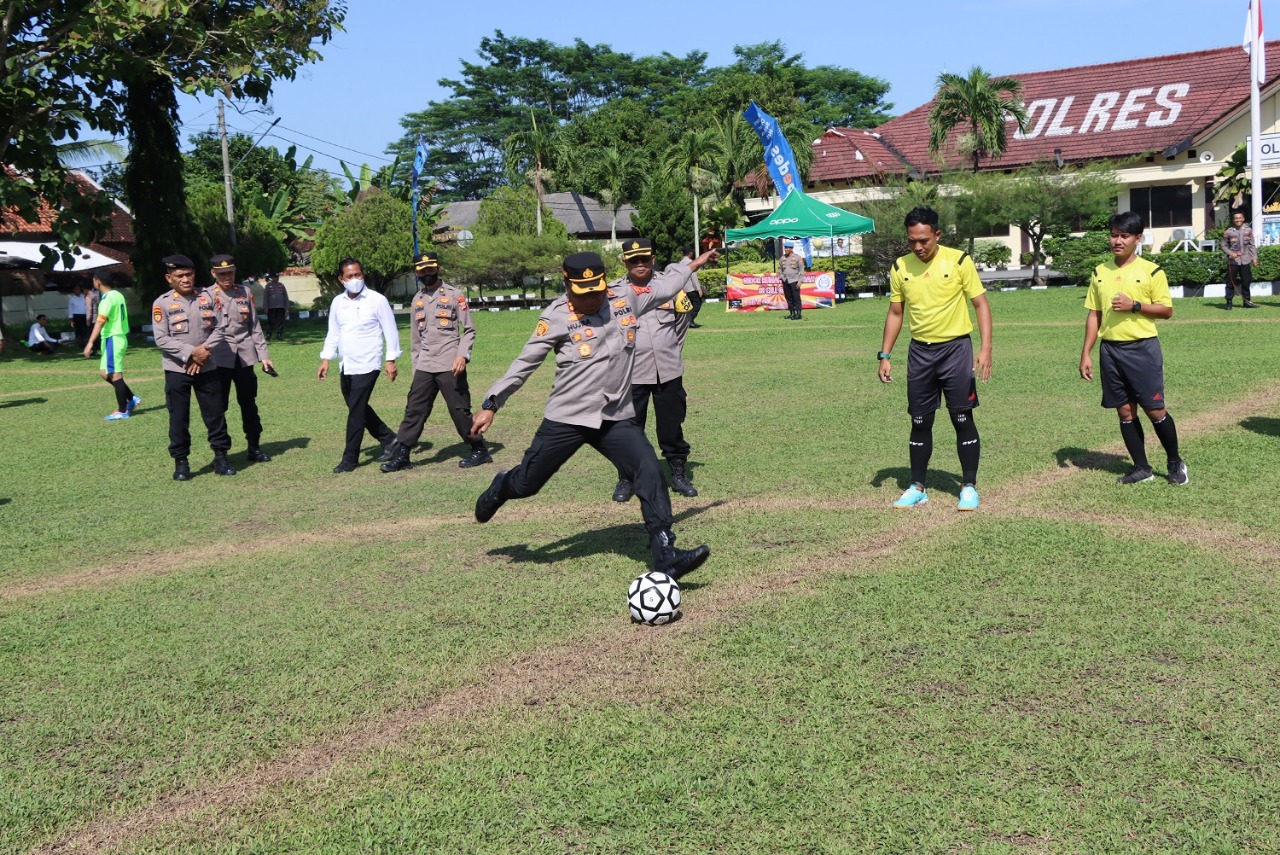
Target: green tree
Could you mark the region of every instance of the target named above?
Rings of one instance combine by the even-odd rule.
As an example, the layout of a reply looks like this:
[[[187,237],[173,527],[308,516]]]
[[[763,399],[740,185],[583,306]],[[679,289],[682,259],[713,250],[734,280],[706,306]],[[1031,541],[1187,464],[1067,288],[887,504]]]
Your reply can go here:
[[[317,232],[311,258],[312,266],[326,294],[337,293],[337,265],[342,258],[352,257],[362,261],[367,284],[376,291],[383,292],[390,280],[412,268],[411,208],[408,204],[373,187],[324,223]]]
[[[1019,131],[1024,130],[1027,117],[1021,101],[1022,84],[1014,77],[992,77],[980,67],[974,65],[966,78],[949,72],[938,76],[938,87],[929,117],[931,154],[940,158],[953,130],[960,128],[962,132],[957,140],[957,147],[962,156],[972,157],[973,171],[978,172],[982,158],[1000,159],[1007,147],[1006,118],[1013,118]]]
[[[856,204],[840,206],[874,219],[876,231],[862,235],[862,254],[865,260],[865,269],[879,289],[887,290],[890,268],[897,259],[911,251],[906,241],[904,218],[909,211],[918,206],[928,206],[938,211],[944,243],[954,243],[955,237],[952,228],[956,218],[951,195],[940,193],[937,182],[899,180],[885,186],[885,194]]]
[[[545,205],[541,206],[540,215],[535,215],[536,200],[532,187],[501,187],[481,202],[476,223],[473,230],[476,236],[537,235],[539,219],[541,221],[543,234],[568,238],[568,233],[564,224],[553,216],[552,212]]]
[[[540,282],[557,277],[565,257],[575,250],[575,244],[564,234],[547,233],[540,235],[526,234],[480,235],[465,249],[450,248],[443,259],[451,281],[463,284],[494,287],[522,287],[526,278],[537,278]]]
[[[570,159],[569,155],[555,125],[545,121],[540,127],[535,113],[530,109],[530,125],[512,133],[503,143],[504,161],[510,177],[526,176],[534,188],[535,198],[536,234],[543,234],[542,215],[544,188],[554,181],[556,167]]]
[[[718,160],[722,160],[724,155],[715,131],[710,128],[686,133],[680,136],[675,145],[664,153],[662,164],[664,175],[675,179],[692,198],[692,219],[691,244],[695,247],[699,246],[701,235],[699,220],[700,214],[700,198],[714,187],[716,177],[713,170]]]
[[[678,260],[682,255],[682,247],[691,245],[690,236],[693,232],[692,213],[687,201],[688,197],[677,179],[658,175],[651,180],[637,201],[633,224],[641,235],[652,240],[658,262],[665,263]]]
[[[277,228],[258,208],[248,204],[240,204],[235,207],[237,242],[234,248],[230,248],[226,217],[224,191],[222,185],[205,182],[194,187],[189,194],[190,213],[200,232],[203,244],[215,252],[230,251],[235,257],[240,275],[255,275],[283,269],[289,262],[288,250]],[[197,270],[201,281],[205,280],[204,266]]]
[[[595,187],[595,195],[611,211],[611,225],[610,244],[617,244],[617,232],[616,228],[618,211],[623,205],[633,202],[642,188],[645,171],[639,156],[632,152],[612,146],[600,150],[589,170],[591,185]]]

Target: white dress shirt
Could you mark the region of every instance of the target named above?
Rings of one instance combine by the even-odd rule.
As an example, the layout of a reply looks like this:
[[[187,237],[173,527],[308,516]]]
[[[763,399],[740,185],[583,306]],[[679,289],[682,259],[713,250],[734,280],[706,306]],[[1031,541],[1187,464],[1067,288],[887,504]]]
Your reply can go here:
[[[321,355],[321,360],[330,360],[341,355],[341,373],[351,375],[380,371],[382,367],[384,340],[386,348],[385,361],[397,360],[402,353],[394,316],[389,303],[383,295],[366,287],[354,299],[345,292],[333,298],[328,315],[328,330]]]
[[[43,342],[47,342],[53,344],[58,344],[58,339],[49,334],[45,328],[38,322],[31,324],[27,339],[28,343],[32,345]]]
[[[73,294],[68,297],[67,309],[69,318],[75,315],[86,315],[87,311],[86,298],[82,295],[77,295]]]

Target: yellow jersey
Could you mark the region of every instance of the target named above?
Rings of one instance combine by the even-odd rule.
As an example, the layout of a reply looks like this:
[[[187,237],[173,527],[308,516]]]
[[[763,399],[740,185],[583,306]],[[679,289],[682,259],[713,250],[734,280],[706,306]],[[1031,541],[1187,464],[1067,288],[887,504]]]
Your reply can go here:
[[[1153,304],[1172,307],[1172,301],[1166,276],[1159,266],[1145,258],[1137,257],[1121,268],[1112,260],[1100,265],[1095,269],[1085,303],[1086,308],[1092,311],[1101,311],[1100,337],[1104,340],[1122,342],[1157,337],[1158,333],[1154,320],[1140,313],[1114,311],[1111,306],[1112,298],[1121,292],[1141,304]]]
[[[890,277],[890,301],[904,303],[908,330],[912,339],[931,344],[951,340],[971,333],[973,326],[966,302],[986,293],[974,264],[965,251],[940,245],[929,263],[922,262],[913,254],[900,257],[893,265]]]

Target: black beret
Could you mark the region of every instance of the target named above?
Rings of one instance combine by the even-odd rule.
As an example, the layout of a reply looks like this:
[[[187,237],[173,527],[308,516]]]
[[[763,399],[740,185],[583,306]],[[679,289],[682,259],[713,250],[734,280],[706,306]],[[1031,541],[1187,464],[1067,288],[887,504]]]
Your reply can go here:
[[[171,271],[179,269],[194,269],[195,265],[191,259],[185,255],[176,254],[165,257],[161,260],[167,270]]]

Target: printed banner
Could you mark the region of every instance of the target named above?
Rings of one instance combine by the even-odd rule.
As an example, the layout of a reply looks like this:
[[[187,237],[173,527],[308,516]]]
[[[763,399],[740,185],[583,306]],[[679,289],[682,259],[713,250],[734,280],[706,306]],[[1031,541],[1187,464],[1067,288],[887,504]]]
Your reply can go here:
[[[730,273],[726,277],[726,304],[728,312],[746,312],[776,310],[786,311],[787,307],[781,279],[777,274]],[[801,287],[803,309],[832,308],[835,302],[834,273],[826,271],[807,271]]]

